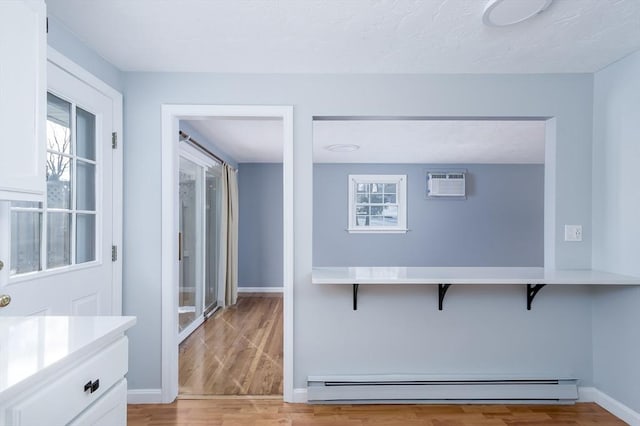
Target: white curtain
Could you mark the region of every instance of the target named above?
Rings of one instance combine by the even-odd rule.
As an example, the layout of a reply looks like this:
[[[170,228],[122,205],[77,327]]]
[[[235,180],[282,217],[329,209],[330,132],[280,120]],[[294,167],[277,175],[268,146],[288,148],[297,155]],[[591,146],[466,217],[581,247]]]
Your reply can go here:
[[[238,190],[237,171],[225,163],[223,167],[222,177],[221,236],[220,265],[224,270],[224,307],[233,305],[237,302],[238,270]]]

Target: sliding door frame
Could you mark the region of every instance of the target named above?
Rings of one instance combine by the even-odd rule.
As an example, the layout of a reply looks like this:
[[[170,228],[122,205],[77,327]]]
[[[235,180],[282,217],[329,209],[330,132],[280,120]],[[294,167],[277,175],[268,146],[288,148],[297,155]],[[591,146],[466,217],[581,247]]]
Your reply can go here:
[[[185,105],[163,104],[161,109],[162,125],[162,280],[162,402],[167,403],[174,401],[178,394],[178,285],[178,265],[177,246],[178,222],[179,120],[213,117],[266,117],[282,119],[283,125],[283,268],[283,341],[283,398],[285,402],[293,402],[293,350],[294,346],[293,313],[294,242],[293,197],[293,106],[217,105]]]

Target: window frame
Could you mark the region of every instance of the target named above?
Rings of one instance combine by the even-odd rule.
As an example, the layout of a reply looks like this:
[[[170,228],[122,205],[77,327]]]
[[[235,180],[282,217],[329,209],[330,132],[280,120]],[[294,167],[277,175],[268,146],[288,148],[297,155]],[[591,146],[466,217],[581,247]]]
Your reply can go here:
[[[378,175],[350,174],[348,177],[348,226],[347,231],[350,233],[404,233],[408,232],[407,223],[407,175]],[[357,184],[372,184],[396,184],[396,202],[398,209],[398,225],[384,226],[357,225],[356,213],[357,199]]]

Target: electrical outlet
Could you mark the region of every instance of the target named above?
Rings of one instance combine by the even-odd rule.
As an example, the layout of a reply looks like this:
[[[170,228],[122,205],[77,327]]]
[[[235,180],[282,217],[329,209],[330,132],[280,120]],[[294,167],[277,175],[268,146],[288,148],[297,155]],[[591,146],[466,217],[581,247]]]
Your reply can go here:
[[[578,242],[582,241],[582,226],[580,225],[565,225],[565,241],[572,242]]]

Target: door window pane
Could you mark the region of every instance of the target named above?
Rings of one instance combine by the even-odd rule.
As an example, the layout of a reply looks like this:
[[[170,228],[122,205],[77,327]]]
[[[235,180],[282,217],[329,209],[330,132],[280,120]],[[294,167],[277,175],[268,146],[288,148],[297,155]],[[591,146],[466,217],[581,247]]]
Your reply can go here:
[[[77,172],[76,207],[77,210],[91,211],[95,211],[95,164],[87,163],[81,160],[77,160],[76,167]]]
[[[47,218],[48,223],[47,228],[47,264],[48,268],[54,268],[71,264],[71,219],[72,215],[67,213],[48,213]]]
[[[95,238],[96,230],[95,215],[91,214],[78,214],[76,220],[76,263],[78,264],[96,260],[95,251],[96,243]]]
[[[71,192],[72,188],[71,181],[71,166],[72,162],[70,157],[63,156],[58,154],[48,153],[47,156],[47,208],[71,209]]]
[[[56,152],[70,154],[72,149],[71,144],[71,131],[70,127],[71,119],[71,104],[48,92],[47,99],[47,149]]]
[[[42,220],[42,214],[39,212],[11,211],[11,267],[10,274],[12,275],[38,271],[41,269],[40,255],[40,244]]]
[[[80,108],[76,108],[76,148],[78,157],[80,157],[91,160],[96,160],[95,139],[96,138],[95,131],[95,115],[92,114]]]

